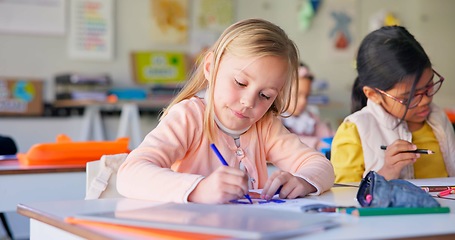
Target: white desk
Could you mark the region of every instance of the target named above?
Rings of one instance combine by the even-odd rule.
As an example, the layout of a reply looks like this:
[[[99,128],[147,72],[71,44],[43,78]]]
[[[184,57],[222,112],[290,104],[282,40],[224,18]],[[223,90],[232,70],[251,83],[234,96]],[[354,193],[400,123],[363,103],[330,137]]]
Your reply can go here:
[[[443,206],[449,206],[452,212],[448,214],[433,214],[411,215],[368,217],[358,217],[347,215],[340,215],[339,219],[342,225],[325,231],[299,237],[295,239],[374,239],[397,238],[408,238],[436,236],[440,238],[455,239],[455,200],[438,199]],[[18,213],[31,218],[31,239],[38,239],[131,239],[132,235],[120,234],[101,228],[94,228],[68,224],[63,221],[65,217],[83,213],[105,212],[106,211],[134,209],[153,205],[155,203],[128,199],[100,199],[96,200],[65,201],[22,204],[18,205]],[[356,205],[355,196],[358,188],[352,187],[336,187],[320,196],[310,197],[309,198],[332,202],[339,205]]]
[[[136,103],[123,103],[121,106],[121,112],[118,130],[117,133],[117,138],[124,137],[129,137],[131,141],[133,147],[137,147],[142,140],[141,132],[140,119],[139,109]],[[81,140],[86,141],[92,139],[99,141],[105,140],[105,134],[100,112],[100,105],[94,104],[85,106],[85,109],[83,119],[83,126],[81,132]]]
[[[15,160],[0,161],[0,212],[16,211],[17,204],[21,202],[30,202],[60,200],[84,199],[85,195],[85,166],[21,166],[16,159]]]

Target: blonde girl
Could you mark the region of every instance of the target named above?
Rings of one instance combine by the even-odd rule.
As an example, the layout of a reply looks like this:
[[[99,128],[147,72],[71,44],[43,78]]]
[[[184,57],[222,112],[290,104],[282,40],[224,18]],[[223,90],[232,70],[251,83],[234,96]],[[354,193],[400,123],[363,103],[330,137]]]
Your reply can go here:
[[[289,105],[292,85],[297,81],[298,53],[297,48],[281,28],[267,21],[259,19],[248,19],[236,23],[225,30],[217,41],[209,50],[183,89],[163,112],[158,126],[149,133],[141,144],[131,152],[120,168],[118,175],[118,191],[126,197],[159,201],[211,203],[226,203],[244,196],[251,189],[263,189],[261,197],[269,200],[282,185],[279,197],[284,198],[293,198],[302,197],[308,194],[319,194],[327,190],[333,185],[334,175],[331,163],[321,154],[301,143],[297,136],[286,130],[277,116],[286,112]],[[223,166],[209,146],[214,142],[230,166]],[[279,170],[268,177],[267,162],[275,165]]]

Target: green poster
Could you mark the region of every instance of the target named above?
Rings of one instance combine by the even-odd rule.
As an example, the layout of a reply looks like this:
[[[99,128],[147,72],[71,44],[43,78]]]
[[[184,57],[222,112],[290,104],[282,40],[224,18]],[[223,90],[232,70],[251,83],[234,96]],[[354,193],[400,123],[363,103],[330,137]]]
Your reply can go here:
[[[156,52],[135,52],[132,54],[133,68],[135,79],[139,84],[177,84],[186,80],[186,58],[184,53],[178,52]]]

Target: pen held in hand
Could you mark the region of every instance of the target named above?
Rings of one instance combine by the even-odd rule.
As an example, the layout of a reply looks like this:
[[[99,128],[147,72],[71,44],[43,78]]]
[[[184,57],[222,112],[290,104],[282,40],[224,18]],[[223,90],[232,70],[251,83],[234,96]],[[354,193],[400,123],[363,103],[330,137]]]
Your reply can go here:
[[[223,165],[225,166],[229,166],[228,164],[215,145],[215,144],[212,143],[210,146],[215,153],[218,158]],[[250,194],[246,194],[244,195],[247,200],[252,204],[253,203],[250,196],[248,195]]]
[[[427,149],[415,149],[417,150],[402,151],[405,153],[412,153],[427,154],[434,154],[435,152],[431,150]],[[381,148],[382,150],[386,150],[387,148],[387,146],[382,145]]]

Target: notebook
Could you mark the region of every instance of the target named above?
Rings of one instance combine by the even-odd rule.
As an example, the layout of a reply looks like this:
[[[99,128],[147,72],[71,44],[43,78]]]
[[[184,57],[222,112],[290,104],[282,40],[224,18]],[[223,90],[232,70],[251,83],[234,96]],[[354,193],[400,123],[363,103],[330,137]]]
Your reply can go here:
[[[269,239],[284,238],[316,232],[339,225],[332,216],[322,214],[320,215],[262,208],[252,208],[245,205],[235,205],[231,204],[223,205],[216,205],[189,203],[187,204],[168,203],[160,205],[133,210],[127,210],[99,213],[77,215],[72,219],[105,223],[126,226],[167,230],[181,232],[222,235],[236,238],[249,239]]]

